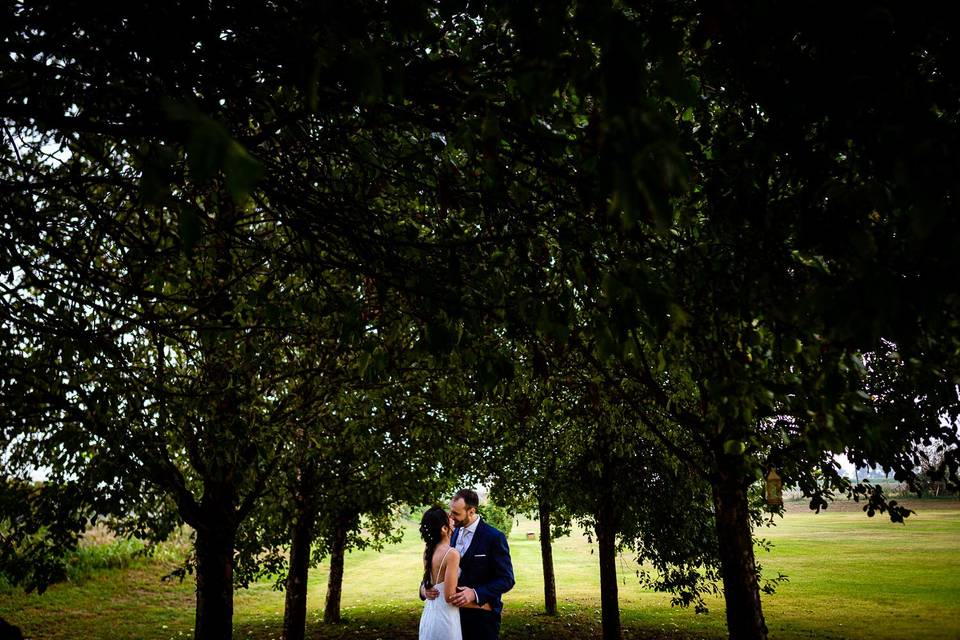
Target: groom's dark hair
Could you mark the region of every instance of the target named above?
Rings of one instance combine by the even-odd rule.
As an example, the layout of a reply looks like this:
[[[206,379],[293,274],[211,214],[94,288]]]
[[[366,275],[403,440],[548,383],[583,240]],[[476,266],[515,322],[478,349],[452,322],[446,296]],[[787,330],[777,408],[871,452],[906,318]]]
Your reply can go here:
[[[454,500],[459,499],[463,500],[467,508],[477,508],[479,505],[479,499],[477,494],[475,491],[468,489],[460,489],[454,496]]]

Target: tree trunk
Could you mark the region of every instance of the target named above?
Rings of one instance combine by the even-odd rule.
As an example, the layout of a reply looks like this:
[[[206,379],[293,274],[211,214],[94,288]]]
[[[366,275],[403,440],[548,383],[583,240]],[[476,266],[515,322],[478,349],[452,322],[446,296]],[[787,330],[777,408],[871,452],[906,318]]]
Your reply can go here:
[[[233,557],[237,527],[236,518],[237,491],[233,481],[235,474],[232,458],[215,454],[207,461],[195,449],[191,462],[203,475],[203,492],[200,505],[201,518],[197,521],[195,550],[197,566],[197,603],[194,632],[196,640],[230,640],[232,636],[233,590]],[[206,391],[210,391],[209,404],[201,411],[213,418],[205,427],[204,436],[212,444],[220,441],[220,436],[236,434],[240,425],[239,394],[235,379],[239,372],[235,359],[233,332],[227,329],[211,333],[210,340],[201,340],[203,374],[200,379]],[[231,281],[234,264],[230,245],[233,236],[228,232],[235,222],[235,208],[225,200],[219,211],[210,234],[211,256],[211,277],[204,278],[197,293],[210,297],[209,302],[202,307],[201,322],[226,328],[233,325],[232,311],[234,307],[229,288],[221,283]]]
[[[235,537],[235,529],[228,524],[217,527],[202,527],[198,529],[195,548],[197,561],[196,594],[195,640],[230,640],[232,636],[233,590],[233,557]]]
[[[311,551],[313,516],[306,507],[301,506],[291,527],[291,541],[289,571],[285,587],[285,604],[283,630],[283,640],[303,640],[305,635],[307,596],[307,585]]]
[[[544,582],[545,611],[547,615],[557,615],[556,584],[552,552],[551,525],[550,519],[551,515],[550,507],[544,502],[539,502],[540,540]]]
[[[338,524],[333,534],[330,553],[330,569],[324,614],[324,623],[333,624],[341,622],[340,609],[344,568],[344,564],[347,530],[346,525]]]
[[[616,563],[616,530],[614,509],[610,506],[603,506],[598,512],[596,529],[599,553],[602,624],[602,640],[619,640],[621,636],[620,625]]]
[[[729,639],[734,640],[767,640],[767,629],[761,607],[760,593],[754,555],[753,541],[748,507],[747,490],[748,483],[741,479],[740,474],[721,472],[714,486],[715,516],[721,562]]]

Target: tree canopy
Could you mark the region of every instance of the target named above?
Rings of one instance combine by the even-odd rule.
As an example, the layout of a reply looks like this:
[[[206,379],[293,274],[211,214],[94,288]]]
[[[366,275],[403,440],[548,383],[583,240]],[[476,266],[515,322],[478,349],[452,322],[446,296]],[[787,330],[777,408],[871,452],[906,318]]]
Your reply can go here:
[[[197,638],[230,638],[233,587],[266,570],[289,567],[287,637],[301,637],[305,575],[313,557],[365,543],[361,522],[385,533],[395,504],[430,500],[460,482],[491,483],[502,504],[562,524],[577,516],[592,527],[602,548],[605,637],[619,636],[612,549],[629,547],[660,570],[650,581],[688,605],[721,580],[732,638],[766,638],[752,534],[757,512],[750,488],[772,466],[818,510],[844,494],[900,523],[911,514],[872,484],[843,478],[834,456],[843,453],[857,466],[879,465],[915,488],[958,478],[958,258],[957,171],[959,61],[946,7],[876,2],[750,5],[749,10],[713,3],[536,3],[407,1],[278,4],[155,2],[133,8],[67,3],[10,3],[2,9],[0,196],[2,307],[0,390],[0,571],[29,588],[44,589],[91,522],[105,518],[118,533],[160,540],[185,523],[196,532]]]

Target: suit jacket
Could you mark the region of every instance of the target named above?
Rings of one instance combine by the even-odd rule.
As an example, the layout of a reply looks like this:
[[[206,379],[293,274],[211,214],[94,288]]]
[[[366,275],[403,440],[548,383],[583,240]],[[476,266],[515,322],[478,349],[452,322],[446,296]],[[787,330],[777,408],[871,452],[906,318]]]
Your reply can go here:
[[[461,574],[458,581],[458,585],[470,587],[476,591],[479,605],[490,603],[494,612],[499,616],[502,610],[502,601],[501,596],[512,588],[515,582],[508,544],[504,534],[481,519],[469,547],[460,562]],[[455,546],[461,530],[457,527],[451,539],[451,545]]]

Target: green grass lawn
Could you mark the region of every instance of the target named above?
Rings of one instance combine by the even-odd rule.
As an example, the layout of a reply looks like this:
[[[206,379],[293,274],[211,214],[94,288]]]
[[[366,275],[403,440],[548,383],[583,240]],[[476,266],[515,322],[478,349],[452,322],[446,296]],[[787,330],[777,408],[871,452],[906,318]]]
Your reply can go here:
[[[767,573],[785,572],[790,580],[763,601],[771,638],[880,639],[960,638],[960,509],[925,509],[920,505],[918,514],[899,526],[879,517],[869,519],[859,512],[789,513],[776,527],[757,532],[776,544],[772,552],[757,554]],[[193,583],[159,582],[170,566],[158,561],[139,561],[125,568],[96,571],[82,579],[54,586],[43,596],[27,595],[8,589],[0,592],[0,616],[22,627],[29,637],[40,639],[121,638],[179,639],[192,635]],[[420,546],[411,525],[403,543],[380,552],[366,551],[351,554],[347,564],[343,603],[346,624],[330,627],[319,622],[325,591],[325,566],[312,572],[308,634],[314,638],[415,638],[421,603],[415,595],[420,573]],[[514,529],[510,541],[518,585],[505,598],[503,638],[582,638],[599,636],[598,570],[588,542],[578,535],[555,543],[560,615],[553,619],[539,614],[543,595],[538,542],[525,540],[527,532],[537,527],[522,520]],[[620,602],[626,638],[723,638],[725,625],[722,600],[711,600],[709,615],[669,607],[669,596],[645,591],[636,584],[633,561],[626,556],[621,559]],[[279,638],[284,597],[267,582],[237,593],[235,604],[235,638]]]

